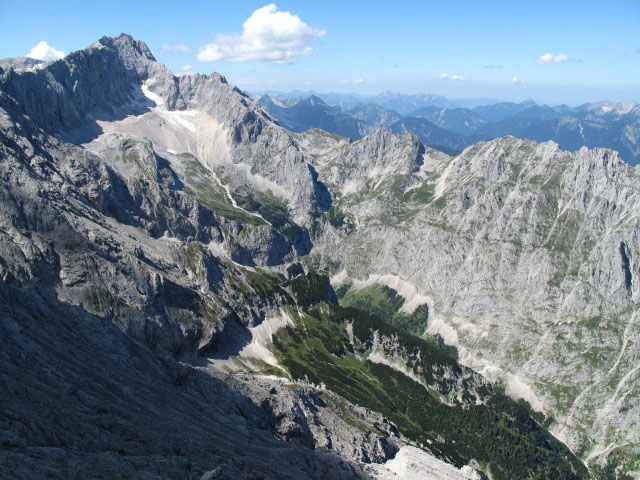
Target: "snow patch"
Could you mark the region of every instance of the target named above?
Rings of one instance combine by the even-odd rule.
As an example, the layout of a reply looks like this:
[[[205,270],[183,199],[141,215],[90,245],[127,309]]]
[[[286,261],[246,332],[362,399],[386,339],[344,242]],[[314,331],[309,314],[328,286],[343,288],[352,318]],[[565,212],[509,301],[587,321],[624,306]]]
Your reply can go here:
[[[154,102],[156,107],[160,108],[163,103],[161,97],[150,90],[149,85],[154,83],[156,79],[150,78],[144,82],[141,88],[144,95],[146,97],[153,102]]]
[[[380,480],[426,480],[430,479],[445,480],[478,480],[482,477],[470,466],[465,466],[460,469],[437,458],[431,454],[413,446],[402,446],[394,458],[382,464],[376,465],[371,465],[370,470],[375,479]]]
[[[143,112],[135,115],[130,114],[121,120],[108,121],[104,120],[97,120],[104,133],[84,147],[92,150],[92,145],[102,142],[109,134],[116,133],[145,138],[153,143],[154,150],[167,152],[174,155],[182,153],[188,153],[200,160],[202,164],[212,165],[230,162],[229,132],[223,123],[219,122],[204,112],[197,110],[169,111],[161,97],[150,90],[149,86],[153,84],[154,79],[149,79],[142,86],[142,95],[128,107],[135,107]]]
[[[169,110],[165,107],[165,103],[161,97],[150,90],[149,86],[156,81],[152,78],[144,82],[142,86],[142,92],[146,98],[155,104],[150,110],[159,116],[168,126],[173,127],[173,131],[152,133],[152,140],[168,151],[190,153],[199,158],[202,163],[213,164],[229,161],[228,133],[223,123],[217,121],[205,113],[198,110]],[[137,118],[145,118],[144,114]]]

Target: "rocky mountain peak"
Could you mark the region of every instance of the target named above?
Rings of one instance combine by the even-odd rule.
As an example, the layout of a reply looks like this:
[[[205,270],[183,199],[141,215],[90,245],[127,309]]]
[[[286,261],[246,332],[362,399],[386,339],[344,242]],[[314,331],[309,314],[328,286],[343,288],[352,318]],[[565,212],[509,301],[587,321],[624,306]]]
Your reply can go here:
[[[307,100],[309,104],[314,105],[327,105],[323,100],[318,97],[314,95],[311,95]]]
[[[125,33],[121,33],[119,36],[114,38],[105,36],[100,39],[97,43],[106,47],[116,49],[122,58],[131,57],[142,57],[152,61],[156,61],[147,45],[143,41],[132,39],[134,38]]]
[[[48,62],[28,57],[17,57],[13,58],[0,59],[0,69],[5,70],[13,69],[17,72],[35,71],[46,66]]]
[[[86,49],[70,53],[64,58],[46,65],[35,72],[11,70],[0,78],[0,86],[10,99],[4,98],[3,105],[12,100],[19,108],[44,130],[52,132],[62,132],[71,130],[80,126],[85,122],[88,115],[108,116],[113,114],[117,108],[133,101],[143,82],[151,76],[171,78],[172,74],[163,66],[156,62],[148,47],[141,41],[137,41],[128,35],[123,34],[116,38],[104,37]]]

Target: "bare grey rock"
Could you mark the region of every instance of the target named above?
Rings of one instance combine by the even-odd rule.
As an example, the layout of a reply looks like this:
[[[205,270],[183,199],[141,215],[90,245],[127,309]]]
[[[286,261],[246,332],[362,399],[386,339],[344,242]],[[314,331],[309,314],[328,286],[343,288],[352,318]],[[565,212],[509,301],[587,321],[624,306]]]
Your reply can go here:
[[[389,459],[401,442],[382,418],[347,404],[345,409],[369,425],[379,424],[380,436],[358,431],[321,404],[338,405],[340,400],[313,387],[293,391],[263,379],[221,379],[187,364],[251,341],[248,332],[285,303],[288,293],[264,284],[265,275],[281,275],[287,262],[300,260],[350,281],[399,277],[430,304],[430,331],[459,347],[462,361],[492,380],[504,380],[507,392],[554,417],[553,430],[587,460],[605,462],[610,444],[632,459],[638,456],[638,281],[638,174],[614,152],[600,149],[565,152],[552,143],[538,144],[509,137],[471,146],[456,158],[423,146],[414,135],[393,135],[381,129],[355,143],[316,130],[297,134],[284,130],[258,105],[218,74],[175,76],[154,60],[145,45],[121,34],[31,72],[9,67],[0,72],[0,277],[3,338],[12,339],[2,346],[3,414],[6,475],[64,477],[69,470],[96,477],[139,472],[141,476],[187,477],[190,464],[195,478],[275,476],[274,452],[283,452],[285,478],[358,478],[357,462]],[[228,447],[238,454],[228,460],[221,452]],[[390,356],[402,356],[382,340]]]
[[[316,265],[330,265],[345,282],[392,275],[416,287],[432,313],[428,332],[441,334],[449,344],[459,346],[462,361],[493,380],[504,380],[508,394],[523,398],[555,419],[552,430],[588,460],[601,460],[607,446],[616,445],[627,448],[631,459],[637,454],[639,438],[634,434],[640,415],[635,405],[638,394],[637,304],[639,295],[635,279],[640,271],[633,255],[640,250],[637,200],[640,190],[637,172],[614,152],[602,149],[565,152],[552,143],[540,144],[510,137],[476,145],[454,159],[425,150],[418,172],[412,165],[415,150],[388,157],[397,159],[386,167],[398,176],[392,185],[389,174],[378,180],[383,187],[374,188],[373,167],[364,168],[341,154],[335,162],[331,153],[319,172],[332,190],[342,177],[355,180],[334,204],[351,217],[356,228],[348,231],[328,227],[324,239],[315,243]],[[376,165],[378,155],[369,151],[367,165]]]
[[[268,478],[329,478],[344,479],[367,478],[355,464],[344,460],[329,450],[313,449],[282,440],[272,426],[276,419],[227,382],[154,352],[123,334],[108,322],[81,309],[10,286],[0,280],[0,328],[3,340],[0,356],[0,382],[3,394],[0,398],[0,474],[6,479],[55,478],[111,478],[120,476],[142,478],[241,478],[245,479]]]

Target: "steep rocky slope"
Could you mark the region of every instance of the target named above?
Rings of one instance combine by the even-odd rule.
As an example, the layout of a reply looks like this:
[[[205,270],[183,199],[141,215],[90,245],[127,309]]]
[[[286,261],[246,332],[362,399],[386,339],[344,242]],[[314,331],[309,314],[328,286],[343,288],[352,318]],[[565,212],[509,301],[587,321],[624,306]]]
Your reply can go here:
[[[278,385],[283,394],[277,398],[268,391],[277,387],[267,382],[250,386],[268,399],[261,405],[223,375],[216,376],[178,363],[171,357],[157,353],[124,335],[110,323],[79,308],[26,292],[0,282],[0,329],[3,341],[0,369],[2,373],[0,473],[3,478],[173,478],[253,479],[258,478],[368,478],[357,466],[326,450],[309,448],[317,438],[348,436],[357,437],[358,431],[324,408],[335,400],[326,396],[320,402],[317,390],[301,384],[298,391]],[[377,420],[360,413],[363,424]],[[324,432],[315,427],[319,416],[323,420]],[[287,441],[287,435],[297,435],[299,442]],[[332,418],[331,423],[319,413],[319,408]],[[281,416],[289,418],[289,425],[282,425]],[[365,437],[361,442],[365,450],[369,443]]]
[[[260,107],[217,74],[175,77],[153,58],[144,44],[121,34],[32,72],[6,67],[0,72],[1,206],[0,216],[2,319],[2,381],[3,463],[5,476],[101,476],[137,472],[169,478],[275,478],[361,478],[389,473],[366,464],[387,461],[411,444],[430,454],[427,462],[454,476],[586,478],[586,468],[526,412],[467,367],[478,367],[491,379],[504,377],[509,395],[524,395],[534,408],[556,415],[556,430],[586,457],[605,461],[613,450],[629,470],[637,452],[637,407],[633,402],[636,373],[637,230],[635,173],[610,152],[585,150],[576,155],[510,138],[472,147],[456,159],[422,146],[414,135],[397,136],[380,130],[355,143],[320,131],[293,133],[282,128]],[[407,320],[395,311],[385,324],[379,317],[340,307],[327,279],[313,271],[327,271],[354,289],[385,283],[407,299],[402,312],[410,316],[427,301],[429,331],[459,345],[463,368],[436,336],[417,339],[402,332]],[[570,353],[593,346],[595,336],[612,348],[591,364]],[[571,385],[594,393],[554,404],[553,385]],[[595,244],[571,254],[581,243],[580,221],[592,222],[585,236]],[[222,456],[229,436],[238,437],[229,459]],[[521,340],[525,351],[513,364],[514,342]],[[571,364],[545,362],[553,352]],[[136,429],[147,407],[153,414]],[[448,422],[429,422],[436,413]]]
[[[328,266],[336,275],[334,285],[347,284],[358,288],[375,283],[390,285],[416,303],[429,304],[429,332],[442,334],[448,344],[459,346],[461,360],[489,377],[503,380],[507,393],[527,400],[534,409],[547,413],[554,432],[590,461],[603,461],[609,455],[627,457],[626,468],[637,470],[638,448],[638,306],[638,200],[640,181],[637,172],[611,151],[582,149],[575,154],[561,151],[554,143],[540,144],[508,137],[468,148],[455,159],[433,150],[422,151],[418,142],[407,139],[403,150],[390,147],[396,138],[381,133],[344,148],[355,152],[336,152],[321,160],[320,177],[337,196],[334,205],[350,223],[330,230],[312,251],[310,263]],[[352,160],[352,156],[370,158],[365,169]]]
[[[239,172],[224,179],[244,178],[258,211],[251,212],[238,205],[212,167],[231,162],[238,149],[275,144],[271,152],[289,173],[303,172],[291,197],[305,203],[303,220],[315,211],[306,194],[319,198],[327,194],[315,183],[313,169],[291,150],[292,136],[274,125],[254,104],[241,109],[246,98],[217,75],[198,78],[208,91],[202,93],[231,130],[223,130],[204,112],[168,110],[175,78],[170,77],[165,98],[147,88],[149,71],[162,78],[166,71],[153,61],[145,46],[124,35],[115,39],[106,38],[68,60],[20,77],[14,69],[3,72],[0,121],[1,185],[0,325],[3,339],[0,356],[2,391],[0,469],[3,478],[101,478],[119,476],[163,478],[371,478],[377,471],[365,472],[366,463],[387,461],[410,440],[380,414],[358,406],[328,391],[288,377],[264,362],[260,355],[253,357],[255,374],[231,375],[206,365],[205,358],[226,357],[251,344],[252,335],[286,304],[295,309],[290,290],[270,287],[304,243],[294,242],[306,229],[291,222],[285,200],[260,192],[270,181],[234,163]],[[121,83],[121,89],[105,90],[101,101],[91,96],[99,86],[86,80],[88,74]],[[462,479],[471,476],[425,453],[428,463]],[[252,122],[265,136],[257,146],[242,140]],[[183,103],[198,88],[192,80],[178,96]],[[202,137],[189,122],[199,121],[209,127]],[[101,72],[85,67],[110,62]],[[260,154],[248,154],[257,163],[267,164]],[[246,143],[231,152],[234,140]],[[43,96],[43,106],[28,99]],[[169,146],[182,149],[179,154],[169,152]],[[77,90],[78,105],[68,88]],[[240,115],[234,130],[234,112]]]

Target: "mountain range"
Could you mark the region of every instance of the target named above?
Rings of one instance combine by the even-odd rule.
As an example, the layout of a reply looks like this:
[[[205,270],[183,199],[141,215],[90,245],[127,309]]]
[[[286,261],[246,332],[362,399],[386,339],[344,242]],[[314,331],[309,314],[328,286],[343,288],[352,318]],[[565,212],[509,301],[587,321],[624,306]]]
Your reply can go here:
[[[315,98],[292,101],[262,97],[256,101],[217,74],[176,76],[155,59],[144,43],[125,34],[101,40],[56,62],[34,64],[24,59],[0,60],[0,383],[0,472],[3,478],[162,478],[239,479],[272,478],[393,479],[636,478],[640,477],[639,328],[640,175],[617,152],[603,148],[564,150],[557,144],[506,136],[465,146],[450,139],[472,139],[441,127],[426,118],[403,116],[412,103],[391,113],[383,106],[359,106],[348,112]],[[627,122],[635,108],[603,104],[581,108],[582,122]],[[503,105],[473,113],[487,119],[480,129],[535,107]],[[324,130],[310,119],[317,111],[326,128],[352,129],[359,139]]]
[[[601,102],[573,107],[562,105],[551,107],[529,100],[519,103],[506,102],[462,108],[453,101],[441,96],[392,94],[388,92],[375,97],[354,97],[331,94],[313,96],[314,102],[305,109],[292,107],[310,101],[301,97],[287,100],[284,96],[279,97],[280,107],[275,109],[268,94],[257,101],[286,127],[298,132],[315,127],[356,140],[380,127],[386,128],[395,133],[411,132],[417,135],[421,142],[450,154],[456,154],[479,141],[487,141],[509,135],[541,142],[553,141],[566,150],[576,151],[583,146],[590,148],[610,148],[618,151],[624,160],[633,165],[640,163],[640,105],[634,102],[626,103]],[[376,110],[376,115],[360,113]],[[349,105],[349,110],[341,109],[340,105]],[[333,118],[333,122],[327,122],[327,117]]]

